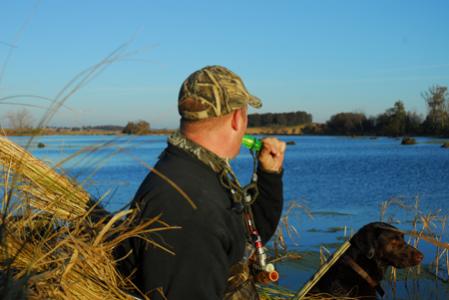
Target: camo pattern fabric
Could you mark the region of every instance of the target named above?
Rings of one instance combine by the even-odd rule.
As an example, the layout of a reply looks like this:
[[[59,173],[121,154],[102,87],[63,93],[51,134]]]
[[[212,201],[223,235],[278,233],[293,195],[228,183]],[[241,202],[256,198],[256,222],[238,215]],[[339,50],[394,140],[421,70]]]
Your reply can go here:
[[[227,281],[227,287],[225,293],[224,300],[259,300],[259,296],[257,292],[253,277],[250,271],[247,261],[241,261],[231,267],[230,271],[230,275]]]
[[[261,100],[249,93],[240,77],[226,68],[221,66],[208,66],[191,74],[183,83],[180,90],[178,98],[178,110],[183,119],[190,120],[198,120],[222,116],[230,113],[234,110],[242,107],[248,104],[256,108],[260,108],[262,104]]]
[[[168,142],[172,145],[177,147],[189,153],[208,166],[219,175],[221,183],[225,188],[231,191],[232,199],[233,203],[242,203],[244,195],[244,191],[230,165],[229,159],[225,159],[218,156],[214,153],[208,150],[194,142],[188,139],[178,130],[168,138]]]
[[[217,173],[221,173],[224,169],[231,170],[229,159],[224,159],[220,157],[196,143],[188,139],[178,130],[169,137],[168,142],[172,145],[177,147],[189,153],[208,166]]]

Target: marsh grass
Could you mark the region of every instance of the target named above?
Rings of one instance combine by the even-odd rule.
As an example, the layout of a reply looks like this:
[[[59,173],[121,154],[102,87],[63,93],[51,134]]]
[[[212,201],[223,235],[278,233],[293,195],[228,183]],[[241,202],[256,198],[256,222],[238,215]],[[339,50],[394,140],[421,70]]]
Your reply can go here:
[[[81,187],[73,183],[65,177],[53,171],[53,169],[34,157],[21,147],[11,142],[6,138],[0,136],[0,164],[4,167],[5,185],[5,191],[2,206],[2,214],[6,215],[11,208],[11,202],[15,193],[24,201],[23,205],[30,206],[52,214],[61,219],[70,219],[74,217],[83,215],[87,210],[87,204],[90,197]],[[7,190],[6,191],[6,187],[11,187]]]
[[[423,280],[427,280],[436,284],[440,282],[446,285],[449,281],[449,244],[443,240],[447,237],[446,231],[448,216],[442,213],[441,209],[431,212],[421,210],[420,205],[420,199],[417,195],[412,201],[407,201],[402,198],[392,198],[385,201],[380,204],[379,209],[380,220],[386,222],[405,225],[409,227],[402,230],[407,235],[407,243],[419,249],[422,242],[432,245],[434,250],[434,256],[430,263],[422,263],[416,266],[400,270],[391,266],[389,273],[386,277],[387,283],[391,290],[391,294],[395,297],[400,280],[409,298],[422,299],[426,297],[421,294],[425,285],[419,283]],[[440,297],[436,288],[434,297]],[[401,216],[396,216],[397,212]],[[449,296],[449,292],[444,295]]]
[[[449,245],[446,241],[447,235],[448,216],[442,213],[440,209],[432,212],[424,211],[420,208],[420,197],[415,197],[411,202],[398,196],[382,202],[379,206],[379,219],[384,222],[402,225],[406,238],[407,243],[418,248],[423,243],[433,246],[434,253],[430,263],[423,263],[414,267],[403,269],[389,268],[385,277],[384,287],[388,289],[388,296],[394,298],[405,296],[409,299],[427,299],[426,296],[440,298],[449,295]],[[277,286],[260,286],[259,290],[264,299],[291,299],[297,292]],[[319,267],[318,261],[322,264],[328,259],[331,253],[329,249],[340,247],[340,243],[321,244],[318,250],[313,264],[315,270]],[[352,236],[353,230],[344,225],[321,230],[312,228],[309,232],[337,233],[342,231],[342,236],[335,237],[337,240],[346,241]],[[283,258],[273,262],[277,262],[289,259],[289,254],[294,253],[292,259],[297,260],[303,270],[304,264],[310,265],[306,261],[310,260],[310,256],[302,252],[294,252],[284,248]],[[354,299],[356,298],[336,298],[324,295],[313,295],[314,298],[305,297],[301,299]],[[323,215],[327,217],[340,215],[329,210]],[[291,227],[292,211],[286,210],[290,212],[288,223]],[[295,228],[295,231],[299,237],[300,228]],[[446,288],[438,288],[438,283],[443,284]],[[286,230],[284,222],[282,229]],[[300,204],[294,207],[301,207]]]
[[[313,218],[313,215],[308,207],[295,201],[291,201],[289,205],[280,220],[280,225],[277,229],[273,238],[274,260],[279,261],[285,259],[296,259],[299,257],[297,255],[293,255],[289,253],[286,241],[286,236],[295,244],[299,237],[299,232],[295,226],[291,225],[290,219],[298,215],[294,213],[300,212],[304,213],[308,218]]]
[[[133,288],[129,280],[122,278],[116,273],[111,253],[120,238],[126,238],[123,233],[131,234],[128,225],[121,222],[131,212],[125,211],[113,218],[103,218],[95,223],[90,217],[95,207],[85,208],[84,203],[89,200],[82,188],[74,182],[55,173],[54,169],[44,165],[40,161],[36,167],[32,157],[22,153],[11,145],[4,146],[9,140],[1,140],[2,157],[3,194],[2,203],[8,203],[7,213],[2,215],[0,227],[4,244],[1,249],[1,268],[3,272],[3,295],[20,295],[25,289],[29,298],[36,299],[48,298],[63,299],[80,299],[88,296],[94,299],[102,299],[106,296],[111,299],[131,299],[127,292]],[[394,293],[398,281],[413,281],[414,291],[419,293],[419,280],[423,278],[445,281],[448,279],[448,246],[444,241],[443,236],[447,226],[447,217],[439,212],[425,213],[419,209],[419,197],[410,205],[401,199],[395,198],[387,201],[380,206],[380,216],[382,220],[411,225],[408,243],[417,246],[424,241],[437,247],[433,264],[407,270],[398,270],[392,269],[387,278]],[[310,210],[297,204],[289,206],[282,222],[283,237],[298,238],[300,231],[292,226],[291,220],[295,211],[310,216]],[[48,199],[64,200],[63,191],[79,195],[77,206],[81,212],[55,210],[51,205],[45,204]],[[263,299],[289,299],[296,293],[277,286],[260,286],[259,290]],[[147,239],[149,243],[153,243],[147,236],[153,232],[177,229],[166,224],[159,217],[152,220],[146,228],[140,228],[142,232],[134,232],[135,236]],[[292,252],[285,248],[281,254],[279,250],[276,260],[289,259],[301,259],[303,255]],[[402,220],[390,211],[398,208],[413,215],[412,221]],[[350,237],[348,228],[343,225],[327,230],[333,233],[340,232],[344,240]],[[47,194],[43,200],[27,190],[35,188],[33,184]],[[11,160],[19,158],[29,164],[26,168]],[[328,295],[314,295],[313,299],[333,299]],[[330,253],[323,248],[323,261]],[[14,194],[10,193],[14,177],[15,183]],[[24,201],[18,202],[13,200],[10,195]],[[67,204],[77,199],[68,197]],[[42,181],[42,176],[54,179]],[[16,155],[5,154],[12,150]],[[162,247],[160,251],[170,251]],[[48,189],[42,188],[48,183]],[[62,188],[53,188],[56,184]],[[22,185],[29,187],[23,190]],[[285,238],[281,238],[285,245]],[[89,152],[86,148],[83,153]],[[59,167],[63,164],[55,164]]]
[[[296,292],[289,290],[279,286],[270,285],[268,286],[258,286],[258,290],[261,300],[290,300],[295,299]],[[337,298],[329,294],[323,293],[318,293],[316,294],[309,294],[299,299],[302,300],[334,300],[332,299],[339,300],[353,300],[360,299],[362,298],[346,297],[339,297]]]
[[[446,231],[448,216],[443,214],[441,208],[433,212],[425,212],[420,209],[420,198],[416,196],[413,204],[407,204],[403,200],[395,198],[390,199],[382,203],[380,207],[380,215],[382,221],[386,216],[386,212],[390,207],[395,206],[411,214],[412,221],[410,223],[412,228],[403,231],[409,236],[408,243],[415,247],[419,247],[419,244],[423,241],[434,246],[435,251],[433,261],[427,265],[421,265],[407,270],[407,274],[414,273],[419,276],[423,271],[434,275],[435,279],[447,282],[449,281],[449,253],[449,244],[443,240],[446,236]],[[406,223],[401,221],[392,214],[387,217],[391,221],[395,220],[398,223]],[[390,277],[392,281],[396,281],[396,271],[392,268]]]
[[[0,224],[0,297],[7,299],[18,299],[22,298],[41,299],[134,299],[127,293],[135,288],[129,278],[123,278],[116,272],[113,254],[115,247],[125,239],[132,237],[141,238],[164,251],[174,254],[169,250],[151,240],[151,234],[166,230],[174,230],[179,229],[163,222],[160,215],[135,227],[135,211],[127,210],[121,211],[112,216],[94,217],[95,207],[88,204],[90,197],[79,184],[56,172],[62,164],[81,153],[77,153],[51,168],[32,156],[26,150],[43,130],[54,115],[71,96],[97,76],[109,65],[128,56],[123,45],[101,61],[77,75],[51,100],[51,104],[24,149],[18,147],[5,138],[0,138],[0,171],[3,191]],[[399,221],[392,216],[387,216],[388,209],[392,206],[414,211],[413,228],[409,234],[413,237],[409,242],[417,246],[422,240],[437,246],[433,264],[424,270],[434,275],[436,279],[447,281],[449,261],[447,244],[443,242],[443,234],[438,228],[445,230],[447,218],[436,213],[426,215],[418,209],[418,199],[415,206],[407,206],[398,199],[391,199],[381,206],[381,220]],[[287,250],[286,236],[293,241],[299,237],[299,230],[291,225],[291,217],[296,209],[302,211],[309,217],[314,216],[306,206],[293,202],[282,218],[274,242],[275,260],[290,259],[300,259],[302,256]],[[296,293],[277,286],[259,286],[262,299],[291,299]],[[395,283],[402,278],[408,279],[413,272],[421,272],[422,266],[402,273],[392,269],[390,281]],[[328,295],[315,295],[304,299],[333,299]],[[97,151],[103,147],[99,146],[88,149],[82,149],[83,153]],[[322,249],[322,262],[330,254],[329,250]],[[336,232],[344,228],[344,240],[347,236],[346,226],[341,226],[331,232]],[[177,188],[163,173],[158,175]],[[340,215],[333,212],[321,212],[321,215]],[[3,97],[0,101],[12,100],[16,97]],[[194,202],[185,195],[186,200],[195,208]],[[150,169],[146,164],[135,158]]]
[[[316,232],[331,233],[344,232],[345,237],[347,233],[347,226],[333,226],[328,228],[323,230],[323,229],[312,228],[307,230],[309,232]]]
[[[0,162],[3,181],[2,214],[0,220],[1,243],[0,248],[0,263],[1,295],[6,298],[26,297],[30,299],[124,299],[133,299],[127,292],[134,288],[130,280],[122,277],[116,271],[113,253],[116,246],[126,239],[132,237],[141,238],[156,247],[173,254],[170,250],[152,241],[150,236],[157,232],[178,229],[163,222],[159,216],[136,225],[134,210],[123,210],[114,215],[94,216],[96,205],[88,206],[89,196],[80,186],[57,173],[6,138],[0,138]]]
[[[0,99],[0,104],[27,97],[51,101],[38,125],[33,131],[24,148],[18,146],[5,137],[0,137],[0,172],[2,193],[0,223],[0,299],[134,299],[128,292],[136,290],[129,278],[123,278],[116,270],[116,262],[112,252],[124,240],[132,237],[140,238],[163,251],[174,253],[151,239],[151,235],[161,231],[180,229],[163,222],[160,215],[141,223],[136,221],[137,210],[122,210],[115,214],[103,213],[99,202],[92,202],[89,195],[80,184],[58,172],[63,164],[83,153],[92,153],[103,148],[103,145],[85,149],[69,157],[52,167],[33,157],[27,150],[33,144],[33,140],[42,133],[56,112],[65,105],[66,101],[113,63],[135,54],[125,51],[129,43],[125,43],[96,64],[79,73],[66,84],[53,99],[31,95],[21,95],[7,96]],[[93,164],[95,168],[99,168],[101,164]],[[143,300],[148,298],[144,295],[139,295]]]

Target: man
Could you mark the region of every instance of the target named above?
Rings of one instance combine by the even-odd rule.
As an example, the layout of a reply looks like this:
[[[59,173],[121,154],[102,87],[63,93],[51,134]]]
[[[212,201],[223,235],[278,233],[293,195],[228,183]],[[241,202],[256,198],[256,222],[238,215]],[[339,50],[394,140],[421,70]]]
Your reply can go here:
[[[237,299],[239,294],[246,299],[258,299],[254,286],[249,280],[245,249],[248,243],[246,230],[240,206],[242,189],[229,164],[229,160],[239,153],[242,138],[247,128],[247,106],[260,107],[261,101],[248,93],[242,81],[236,74],[221,66],[209,66],[193,73],[184,82],[179,92],[178,107],[181,117],[180,130],[169,138],[168,145],[161,155],[157,164],[140,186],[132,205],[140,210],[139,220],[144,220],[158,216],[167,223],[182,228],[159,232],[148,237],[173,254],[138,239],[133,239],[123,248],[129,254],[120,267],[123,274],[132,274],[133,282],[140,291],[154,299],[228,299]],[[279,221],[282,209],[282,166],[286,144],[274,138],[263,139],[263,147],[258,156],[258,196],[252,207],[255,222],[264,244],[273,234]]]

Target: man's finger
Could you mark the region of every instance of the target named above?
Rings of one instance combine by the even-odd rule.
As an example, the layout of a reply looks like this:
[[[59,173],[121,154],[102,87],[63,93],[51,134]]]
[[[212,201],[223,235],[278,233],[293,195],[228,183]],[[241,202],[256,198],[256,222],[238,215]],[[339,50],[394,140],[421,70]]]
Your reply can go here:
[[[281,153],[284,153],[286,149],[286,143],[285,142],[281,142]]]

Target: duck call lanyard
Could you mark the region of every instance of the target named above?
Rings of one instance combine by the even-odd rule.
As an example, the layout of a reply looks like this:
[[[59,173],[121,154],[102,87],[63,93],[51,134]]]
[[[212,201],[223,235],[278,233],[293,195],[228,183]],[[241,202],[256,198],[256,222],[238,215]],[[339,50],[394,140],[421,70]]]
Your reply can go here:
[[[256,258],[256,263],[255,267],[260,271],[273,272],[274,268],[272,264],[267,264],[266,260],[267,260],[261,237],[256,227],[251,207],[259,194],[259,190],[257,184],[258,177],[256,172],[257,164],[256,156],[254,151],[250,150],[253,160],[253,172],[250,183],[242,188],[233,171],[229,168],[226,168],[221,172],[220,177],[221,184],[230,191],[233,202],[233,210],[238,213],[242,214],[246,229],[248,241],[251,243],[255,250]]]

